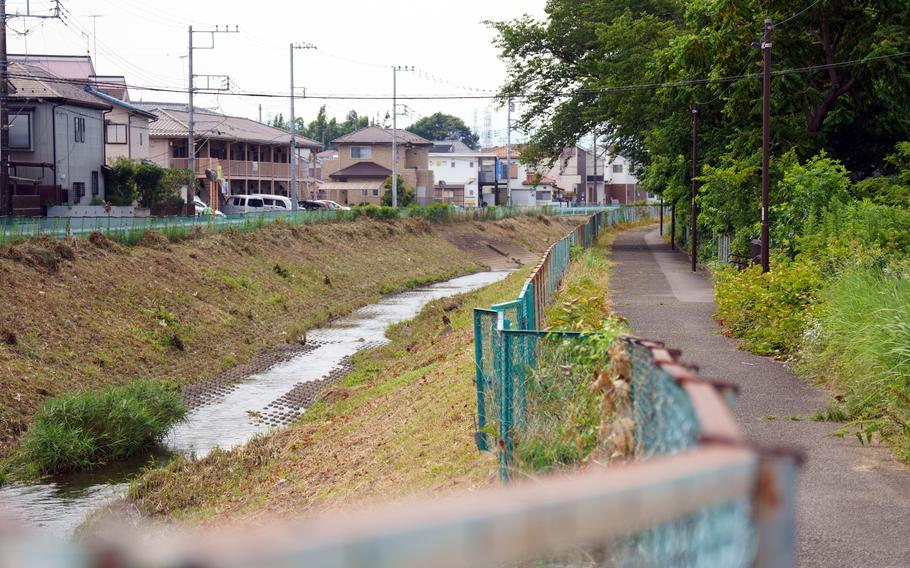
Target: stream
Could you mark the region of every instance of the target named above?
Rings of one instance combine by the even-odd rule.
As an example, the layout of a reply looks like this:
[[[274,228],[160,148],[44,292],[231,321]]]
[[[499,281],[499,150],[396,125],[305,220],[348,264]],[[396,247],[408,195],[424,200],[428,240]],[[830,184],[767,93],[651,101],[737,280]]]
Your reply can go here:
[[[203,457],[216,447],[229,448],[244,443],[254,436],[294,420],[305,411],[296,394],[309,383],[324,381],[345,371],[348,358],[360,350],[387,342],[385,333],[389,326],[415,317],[429,301],[479,289],[505,278],[509,272],[482,272],[384,297],[377,303],[360,308],[348,316],[307,332],[307,342],[312,348],[263,372],[249,377],[207,403],[191,410],[187,420],[175,426],[163,442],[161,451],[112,465],[102,470],[49,479],[36,484],[15,483],[0,488],[0,513],[36,532],[67,539],[91,512],[121,497],[128,487],[130,479],[145,465],[162,463],[175,453]]]

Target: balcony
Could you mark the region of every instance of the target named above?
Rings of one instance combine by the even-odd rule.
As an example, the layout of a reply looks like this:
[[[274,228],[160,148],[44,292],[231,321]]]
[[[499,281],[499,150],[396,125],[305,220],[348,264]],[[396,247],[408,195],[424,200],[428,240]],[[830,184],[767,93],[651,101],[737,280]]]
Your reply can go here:
[[[215,170],[220,165],[222,170],[222,174],[225,178],[276,179],[290,180],[290,167],[289,163],[258,162],[234,160],[223,160],[215,158],[196,158],[195,163],[196,174],[201,177],[205,175],[207,169]],[[169,162],[169,168],[180,169],[188,167],[188,158],[171,158]],[[305,164],[298,164],[298,178],[302,179],[310,174]]]

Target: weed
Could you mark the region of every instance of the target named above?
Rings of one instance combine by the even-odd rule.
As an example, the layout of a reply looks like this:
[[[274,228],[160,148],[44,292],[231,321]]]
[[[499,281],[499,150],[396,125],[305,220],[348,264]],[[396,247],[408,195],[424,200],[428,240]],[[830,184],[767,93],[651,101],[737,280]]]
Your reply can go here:
[[[48,474],[55,474],[89,469],[130,456],[160,440],[172,425],[184,418],[186,411],[177,392],[153,381],[135,381],[129,385],[62,395],[47,401],[36,416],[34,425],[29,429],[17,451],[4,467],[11,478],[26,479]]]

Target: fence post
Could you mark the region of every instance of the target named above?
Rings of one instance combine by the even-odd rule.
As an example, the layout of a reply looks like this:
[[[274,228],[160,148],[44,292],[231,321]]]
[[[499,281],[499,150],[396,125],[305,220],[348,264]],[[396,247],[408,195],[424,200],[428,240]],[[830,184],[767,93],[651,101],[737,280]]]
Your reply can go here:
[[[486,415],[484,389],[486,384],[486,380],[483,369],[483,348],[484,350],[482,327],[480,314],[475,310],[473,314],[474,322],[475,360],[476,374],[475,376],[477,396],[478,428],[475,441],[480,451],[488,451],[488,446],[484,429],[486,425]]]
[[[501,330],[498,324],[496,332],[500,334],[499,349],[499,362],[500,390],[501,394],[500,400],[500,477],[505,484],[510,478],[510,472],[512,445],[512,389],[510,371],[510,334]]]
[[[796,566],[796,496],[797,474],[800,458],[791,454],[774,452],[763,455],[760,461],[755,504],[758,539],[758,550],[755,564],[755,568],[768,568],[786,566]]]

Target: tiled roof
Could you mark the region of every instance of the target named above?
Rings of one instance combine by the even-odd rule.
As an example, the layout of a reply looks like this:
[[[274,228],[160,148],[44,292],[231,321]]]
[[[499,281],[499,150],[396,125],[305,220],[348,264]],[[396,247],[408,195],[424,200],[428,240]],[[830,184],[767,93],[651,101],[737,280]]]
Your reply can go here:
[[[494,147],[488,148],[484,148],[480,151],[483,153],[494,154],[499,158],[504,160],[507,156],[507,146],[498,146]],[[519,159],[521,155],[520,151],[514,145],[511,150],[511,159]]]
[[[10,83],[12,87],[10,95],[11,99],[42,99],[63,100],[69,103],[91,108],[110,109],[111,105],[84,91],[84,85],[74,81],[58,77],[39,67],[19,62],[11,62],[9,65]]]
[[[333,178],[352,177],[385,178],[391,176],[392,172],[391,170],[373,162],[364,161],[355,163],[341,170],[335,172],[329,176]]]
[[[430,153],[457,153],[462,154],[477,153],[460,140],[439,140],[437,141],[432,141],[433,145],[430,150]]]
[[[353,132],[335,139],[331,144],[343,144],[347,143],[364,144],[392,144],[393,130],[375,126],[371,126]],[[397,142],[402,144],[431,145],[433,143],[422,137],[403,129],[397,129]]]
[[[242,117],[230,116],[197,109],[194,113],[194,133],[200,137],[228,141],[242,141],[263,144],[273,144],[289,142],[291,133]],[[188,133],[188,113],[185,107],[181,110],[173,108],[166,108],[162,105],[149,110],[158,117],[158,121],[150,125],[150,138],[173,138],[186,137]],[[316,149],[321,147],[320,143],[298,135],[297,140],[298,147]],[[148,108],[140,103],[139,107]]]

